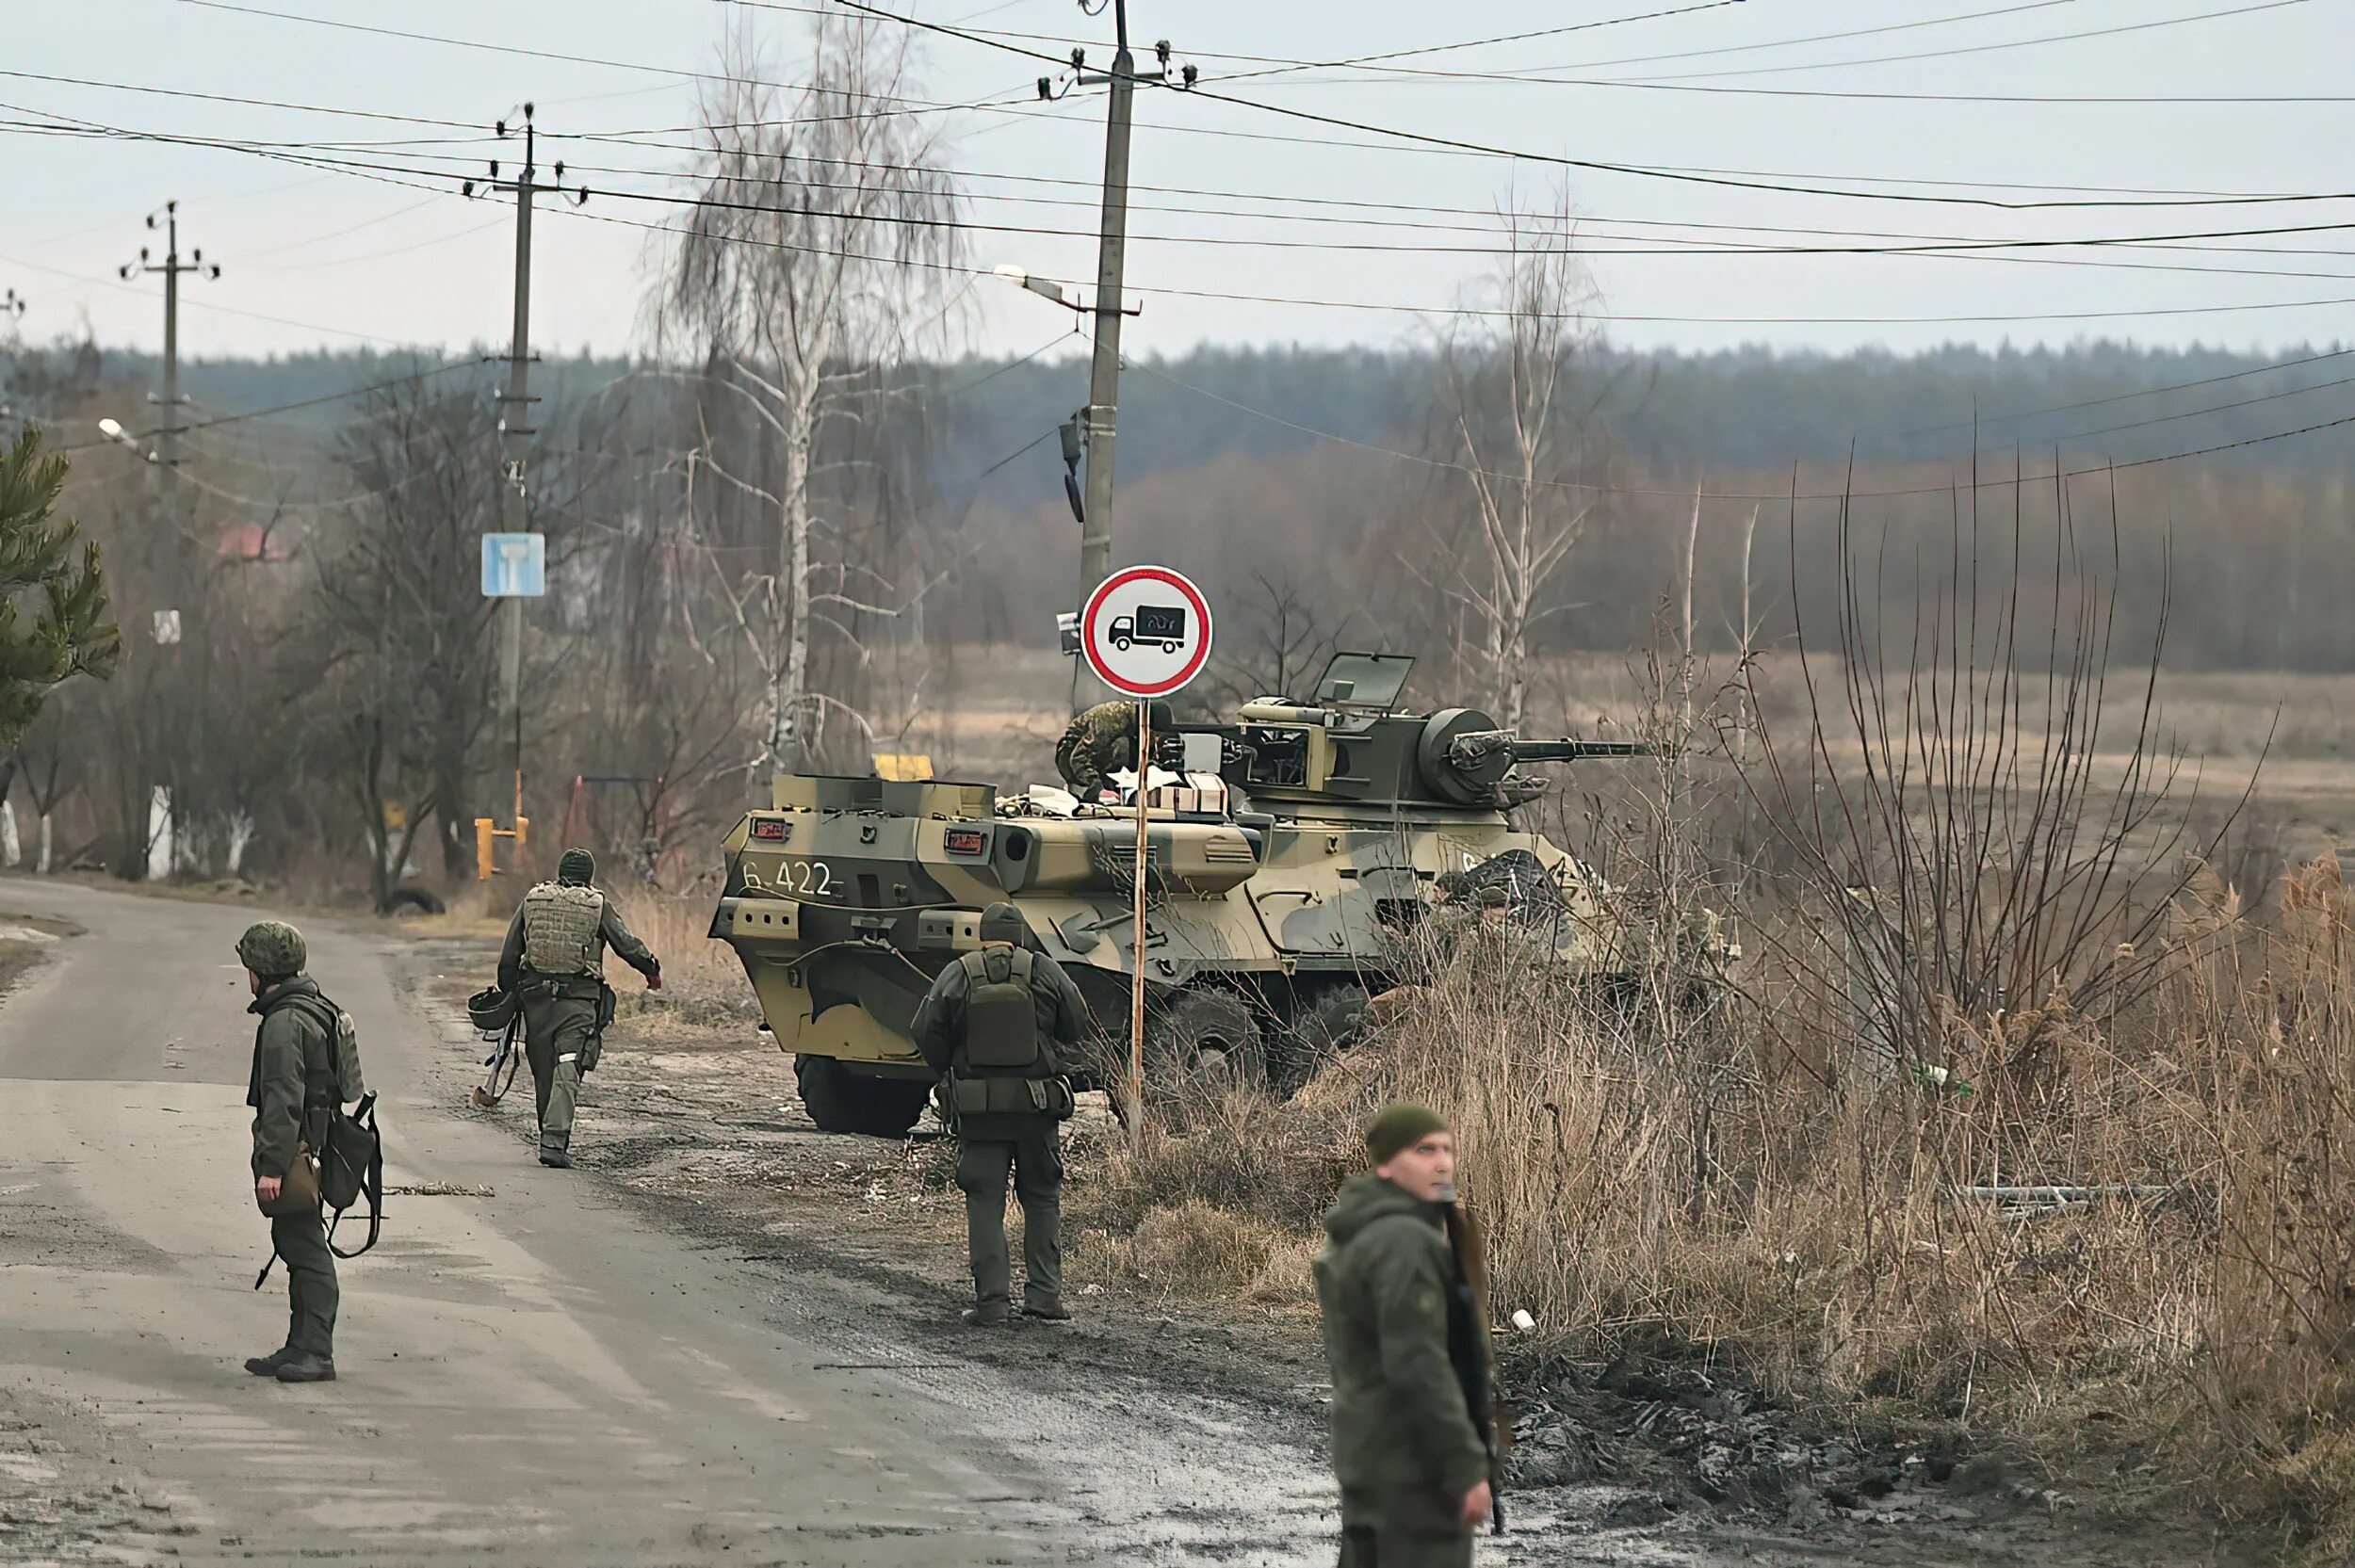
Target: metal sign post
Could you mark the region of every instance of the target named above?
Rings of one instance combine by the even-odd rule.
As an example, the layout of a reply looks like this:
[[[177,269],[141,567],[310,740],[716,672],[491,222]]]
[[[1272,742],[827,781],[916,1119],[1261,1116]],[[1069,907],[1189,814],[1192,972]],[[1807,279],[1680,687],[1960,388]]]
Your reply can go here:
[[[1080,649],[1096,678],[1136,703],[1135,846],[1131,946],[1130,1073],[1125,1098],[1131,1142],[1142,1139],[1145,1038],[1145,957],[1148,945],[1149,803],[1152,759],[1151,701],[1173,694],[1197,676],[1208,661],[1213,627],[1208,601],[1188,578],[1166,568],[1138,565],[1112,574],[1092,592],[1079,619]]]
[[[1150,703],[1140,700],[1135,706],[1138,745],[1137,786],[1134,792],[1135,844],[1132,930],[1136,933],[1132,965],[1130,1075],[1127,1093],[1127,1121],[1132,1140],[1140,1137],[1143,1124],[1143,1090],[1145,1068],[1145,996],[1144,960],[1149,862],[1148,784],[1151,752]]]
[[[521,866],[528,824],[524,815],[520,673],[523,599],[545,595],[545,536],[535,531],[481,535],[480,581],[483,597],[509,600],[504,609],[503,682],[508,703],[515,719],[512,828],[499,829],[493,818],[477,818],[478,880],[489,881],[495,873],[495,844],[498,838],[513,840],[512,865]]]

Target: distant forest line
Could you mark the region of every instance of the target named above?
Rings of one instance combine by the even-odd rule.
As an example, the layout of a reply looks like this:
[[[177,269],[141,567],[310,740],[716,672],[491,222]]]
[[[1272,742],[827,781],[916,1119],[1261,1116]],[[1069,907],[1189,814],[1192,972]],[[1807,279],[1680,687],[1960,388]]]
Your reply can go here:
[[[1977,535],[1949,486],[1967,474],[1975,416],[1982,479],[2125,464],[2118,482],[2120,648],[2146,647],[2166,616],[2168,662],[2187,668],[2355,669],[2355,517],[2349,517],[2347,430],[2261,439],[2351,415],[2355,352],[2325,346],[2254,352],[2091,344],[2059,350],[1632,355],[1600,346],[1580,356],[1577,391],[1595,410],[1551,484],[1591,509],[1529,621],[1533,652],[1624,651],[1655,643],[1692,558],[1697,645],[1728,650],[1747,603],[1758,646],[1785,646],[1831,617],[1843,488],[1870,497],[1848,509],[1848,545],[1874,554],[1875,622],[1902,629],[1913,597],[1972,563],[1990,593],[2011,570],[2012,492],[1982,490]],[[1194,572],[1224,602],[1237,648],[1308,639],[1466,652],[1463,584],[1439,568],[1469,527],[1437,351],[1219,349],[1133,361],[1123,381],[1114,549],[1124,559],[1148,553]],[[1077,527],[1065,507],[1055,428],[1085,399],[1085,360],[1040,355],[902,366],[885,373],[916,394],[876,404],[899,483],[849,505],[877,541],[920,538],[941,583],[897,632],[931,642],[1050,642],[1053,612],[1076,595]],[[547,357],[534,371],[552,471],[573,464],[575,504],[657,539],[696,425],[677,380],[625,358]],[[354,350],[184,364],[195,421],[325,398],[448,361]],[[354,396],[233,425],[192,445],[191,464],[220,457],[235,489],[256,490],[254,465],[270,453],[313,471],[306,497],[350,492],[330,454],[372,400]],[[10,376],[28,412],[56,389],[69,442],[110,397],[133,425],[157,369],[152,355],[83,347],[20,351]],[[2057,500],[2050,481],[2022,487],[2016,523],[2031,596],[2045,595]],[[2071,482],[2070,516],[2108,527],[2108,479]],[[489,363],[434,377],[435,393],[490,393],[500,372]],[[2249,443],[2191,462],[2149,464],[2151,457]]]

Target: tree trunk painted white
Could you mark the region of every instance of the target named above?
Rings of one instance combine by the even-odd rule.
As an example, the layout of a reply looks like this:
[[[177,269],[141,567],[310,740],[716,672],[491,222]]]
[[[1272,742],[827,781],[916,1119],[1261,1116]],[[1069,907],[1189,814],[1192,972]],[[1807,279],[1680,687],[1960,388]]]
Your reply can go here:
[[[170,881],[174,865],[174,844],[171,794],[169,786],[157,785],[152,791],[148,823],[145,877],[152,881]]]
[[[250,847],[255,831],[253,820],[244,813],[232,814],[226,824],[226,874],[232,877],[241,876],[243,856]]]
[[[0,863],[12,869],[21,864],[23,856],[22,845],[15,813],[11,803],[0,801]]]
[[[804,733],[808,703],[808,674],[811,640],[810,613],[811,527],[809,480],[819,408],[817,375],[804,370],[786,410],[780,490],[780,627],[783,642],[772,696],[771,771],[793,771],[807,766],[810,737]]]
[[[54,832],[53,817],[45,811],[40,814],[38,825],[38,841],[36,869],[37,874],[44,876],[51,874],[53,860]]]

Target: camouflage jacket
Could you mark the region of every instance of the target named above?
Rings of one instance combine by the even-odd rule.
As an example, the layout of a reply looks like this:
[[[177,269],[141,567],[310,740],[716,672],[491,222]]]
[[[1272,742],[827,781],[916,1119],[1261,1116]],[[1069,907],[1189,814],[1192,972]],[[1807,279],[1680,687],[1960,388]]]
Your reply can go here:
[[[1106,702],[1090,707],[1074,717],[1057,746],[1055,755],[1058,771],[1082,800],[1090,800],[1108,784],[1112,771],[1134,766],[1136,743],[1136,705],[1127,702]]]

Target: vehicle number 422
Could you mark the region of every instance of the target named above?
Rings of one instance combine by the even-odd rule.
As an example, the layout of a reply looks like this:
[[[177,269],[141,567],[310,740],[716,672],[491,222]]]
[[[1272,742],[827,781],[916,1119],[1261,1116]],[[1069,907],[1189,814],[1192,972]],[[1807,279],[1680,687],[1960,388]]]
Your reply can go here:
[[[788,859],[780,863],[777,877],[778,890],[788,895],[808,897],[826,897],[831,891],[833,881],[831,869],[824,862],[812,860],[797,861]]]

